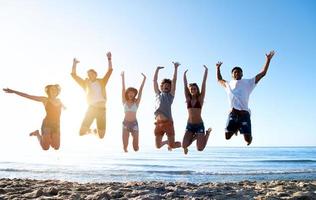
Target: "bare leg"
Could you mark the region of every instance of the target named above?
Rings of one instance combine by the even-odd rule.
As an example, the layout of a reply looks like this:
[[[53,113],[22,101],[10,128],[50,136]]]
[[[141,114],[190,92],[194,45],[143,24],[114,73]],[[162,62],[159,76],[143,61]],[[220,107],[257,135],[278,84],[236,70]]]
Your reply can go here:
[[[52,133],[51,136],[51,144],[50,146],[56,150],[58,150],[60,146],[60,133]]]
[[[29,134],[31,136],[36,136],[43,150],[48,150],[50,146],[50,135],[48,133],[43,135],[42,136],[39,132],[39,130],[37,130]]]
[[[175,141],[175,136],[173,135],[169,136],[168,137],[168,150],[171,151],[173,149],[181,147],[181,142],[177,141]]]
[[[195,134],[194,134],[190,132],[186,132],[183,139],[182,145],[184,152],[184,154],[187,154],[188,152],[188,147],[191,145],[195,138],[194,137]]]
[[[203,151],[205,147],[206,146],[208,141],[209,135],[212,130],[211,128],[208,128],[204,136],[204,134],[197,134],[197,150],[199,151]]]
[[[244,134],[244,139],[247,143],[247,145],[250,145],[252,141],[252,136],[249,134]]]
[[[124,152],[128,152],[127,147],[128,147],[129,133],[126,129],[123,128],[122,135],[123,146]]]
[[[139,135],[137,130],[136,132],[132,133],[133,141],[133,147],[134,151],[138,151],[139,149]]]
[[[156,135],[155,138],[156,147],[159,149],[163,146],[169,143],[167,142],[169,141],[162,141],[163,135]]]

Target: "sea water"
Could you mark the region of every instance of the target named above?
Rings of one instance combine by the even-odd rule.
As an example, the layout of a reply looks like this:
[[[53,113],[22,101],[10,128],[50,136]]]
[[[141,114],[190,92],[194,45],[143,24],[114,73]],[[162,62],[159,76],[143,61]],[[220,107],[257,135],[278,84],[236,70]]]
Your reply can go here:
[[[185,182],[199,183],[204,182],[234,182],[244,180],[257,181],[280,180],[316,180],[316,147],[240,147],[236,148],[218,147],[207,147],[202,153],[195,150],[191,149],[188,155],[184,155],[181,149],[174,150],[170,152],[164,149],[159,150],[147,148],[137,152],[125,153],[121,151],[84,151],[86,150],[68,152],[58,151],[53,151],[43,152],[36,154],[29,152],[23,152],[18,155],[11,155],[0,158],[0,178],[20,178],[43,179],[57,179],[69,181],[86,182],[104,182],[113,181],[117,182],[138,181],[152,181]]]

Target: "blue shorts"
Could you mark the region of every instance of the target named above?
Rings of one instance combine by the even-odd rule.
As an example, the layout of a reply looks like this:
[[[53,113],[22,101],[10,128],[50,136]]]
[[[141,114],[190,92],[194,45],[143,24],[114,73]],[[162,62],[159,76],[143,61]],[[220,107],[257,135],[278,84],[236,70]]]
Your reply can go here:
[[[245,111],[240,112],[240,111],[233,110],[229,115],[227,120],[225,132],[237,133],[238,130],[241,134],[243,134],[251,135],[251,123],[250,116],[249,112]]]
[[[131,133],[138,132],[138,122],[136,121],[131,122],[127,121],[124,120],[122,124],[123,125],[123,129],[127,130],[129,132],[133,132]]]
[[[205,132],[205,130],[204,123],[202,122],[197,124],[187,123],[186,130],[186,132],[189,132],[195,134],[195,133],[197,134],[199,133],[204,134]]]

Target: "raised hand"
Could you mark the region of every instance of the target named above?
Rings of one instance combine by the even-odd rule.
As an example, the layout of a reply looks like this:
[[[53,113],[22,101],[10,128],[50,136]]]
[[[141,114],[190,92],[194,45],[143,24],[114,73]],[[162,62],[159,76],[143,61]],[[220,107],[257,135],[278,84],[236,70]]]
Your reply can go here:
[[[219,68],[220,68],[223,63],[224,62],[220,62],[220,61],[216,63],[216,67]]]
[[[173,66],[176,67],[176,68],[180,66],[181,64],[178,62],[171,62],[175,65]]]
[[[143,73],[140,74],[142,75],[144,79],[146,79],[146,75]]]
[[[159,70],[165,68],[162,66],[157,66],[158,71]]]
[[[74,58],[73,61],[74,64],[77,64],[81,62],[76,58]]]
[[[121,74],[122,77],[124,77],[124,71],[122,71]]]
[[[267,59],[270,60],[271,60],[275,53],[274,49],[273,51],[270,51],[269,54],[265,54]]]
[[[202,66],[206,69],[204,70],[208,70],[208,67],[205,65]]]
[[[186,74],[188,71],[189,70],[185,70],[184,73],[185,76]]]
[[[111,52],[107,52],[106,55],[109,61],[110,60],[111,60],[112,55]]]
[[[15,91],[11,89],[7,88],[3,88],[3,92],[4,91],[7,93],[14,93]]]

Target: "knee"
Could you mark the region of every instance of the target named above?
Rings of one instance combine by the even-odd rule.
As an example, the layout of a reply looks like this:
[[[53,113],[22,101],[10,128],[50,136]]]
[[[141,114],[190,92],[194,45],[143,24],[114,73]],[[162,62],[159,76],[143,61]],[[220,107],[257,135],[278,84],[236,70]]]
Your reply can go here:
[[[203,151],[204,149],[204,147],[197,147],[198,152],[199,151]]]
[[[225,135],[226,140],[228,140],[232,137],[233,133],[231,132],[226,132]]]
[[[46,151],[49,150],[50,146],[48,145],[44,145],[43,144],[42,149]]]
[[[103,139],[105,135],[105,132],[104,131],[100,131],[99,133],[98,131],[98,135],[100,139]]]

